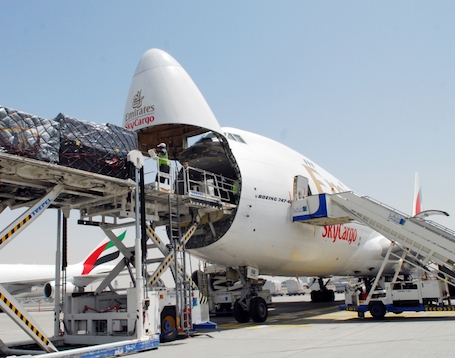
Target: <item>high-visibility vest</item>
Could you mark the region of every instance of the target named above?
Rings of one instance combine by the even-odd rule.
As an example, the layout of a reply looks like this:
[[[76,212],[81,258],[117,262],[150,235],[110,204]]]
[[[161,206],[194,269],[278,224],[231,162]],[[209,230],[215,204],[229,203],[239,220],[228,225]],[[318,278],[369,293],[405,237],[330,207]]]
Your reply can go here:
[[[232,190],[233,194],[238,194],[239,188],[239,181],[237,180],[235,180],[232,186]]]
[[[163,163],[164,164],[169,166],[170,165],[170,161],[168,160],[168,156],[167,152],[158,152],[157,157],[158,155],[158,163],[160,167]]]

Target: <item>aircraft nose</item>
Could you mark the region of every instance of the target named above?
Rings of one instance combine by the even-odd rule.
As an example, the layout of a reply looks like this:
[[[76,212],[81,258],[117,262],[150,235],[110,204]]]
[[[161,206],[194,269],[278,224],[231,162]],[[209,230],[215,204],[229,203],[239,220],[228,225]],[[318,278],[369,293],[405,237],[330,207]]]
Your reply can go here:
[[[135,74],[136,75],[140,73],[154,68],[170,66],[176,66],[181,67],[181,65],[170,55],[164,51],[156,48],[152,48],[145,52],[142,57],[136,69]]]
[[[156,48],[152,48],[144,53],[139,62],[132,80],[125,107],[123,122],[124,128],[138,132],[139,149],[146,152],[160,142],[171,143],[175,146],[174,155],[178,155],[187,145],[187,138],[209,131],[222,133],[220,125],[199,90],[183,67],[170,55],[164,51]],[[169,125],[173,125],[171,131]]]

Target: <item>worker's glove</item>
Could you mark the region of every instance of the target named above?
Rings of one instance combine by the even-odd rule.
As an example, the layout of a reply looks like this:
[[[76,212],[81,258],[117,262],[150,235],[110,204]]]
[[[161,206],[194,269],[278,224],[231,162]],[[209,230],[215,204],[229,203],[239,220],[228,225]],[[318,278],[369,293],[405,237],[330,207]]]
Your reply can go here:
[[[157,154],[155,149],[149,149],[148,152],[149,155],[152,159],[157,160],[158,158]]]

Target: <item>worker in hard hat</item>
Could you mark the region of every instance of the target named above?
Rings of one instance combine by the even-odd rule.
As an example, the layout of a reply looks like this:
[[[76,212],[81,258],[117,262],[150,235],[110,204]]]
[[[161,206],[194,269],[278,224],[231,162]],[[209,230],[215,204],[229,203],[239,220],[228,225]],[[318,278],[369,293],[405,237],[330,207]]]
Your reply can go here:
[[[155,150],[157,154],[158,158],[158,161],[159,171],[163,173],[169,174],[170,172],[170,162],[168,158],[168,155],[165,143],[162,143],[158,144]],[[160,183],[164,183],[166,179],[165,177],[161,176],[160,177]],[[156,180],[157,181],[158,179],[158,174]],[[169,181],[168,179],[168,183],[170,184]]]

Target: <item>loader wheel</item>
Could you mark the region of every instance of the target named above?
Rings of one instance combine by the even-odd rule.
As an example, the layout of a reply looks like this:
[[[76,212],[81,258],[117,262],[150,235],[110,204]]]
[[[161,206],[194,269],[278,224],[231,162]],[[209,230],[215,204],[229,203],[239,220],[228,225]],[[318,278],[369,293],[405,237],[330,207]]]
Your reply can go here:
[[[369,309],[370,313],[374,319],[380,320],[384,319],[385,313],[386,315],[386,310],[384,304],[381,302],[374,302],[370,304]]]

